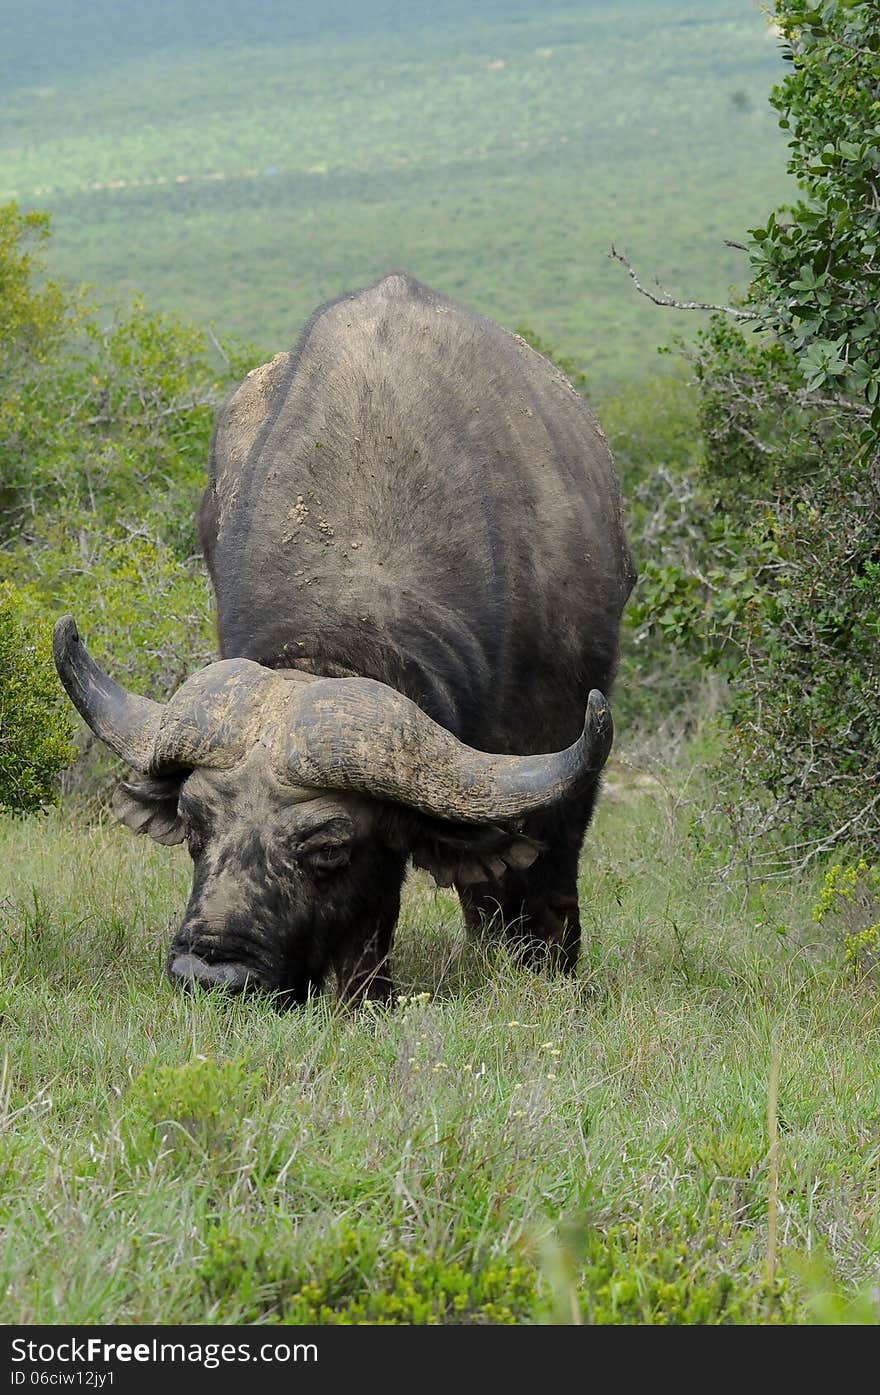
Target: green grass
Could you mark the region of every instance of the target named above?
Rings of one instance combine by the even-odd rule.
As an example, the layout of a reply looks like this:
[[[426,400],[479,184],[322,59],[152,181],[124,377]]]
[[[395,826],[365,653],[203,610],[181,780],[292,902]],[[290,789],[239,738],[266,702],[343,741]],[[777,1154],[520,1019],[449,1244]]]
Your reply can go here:
[[[749,280],[746,258],[723,244],[766,216],[785,194],[785,147],[766,96],[784,70],[777,46],[752,0],[565,4],[409,3],[391,17],[373,3],[313,7],[298,3],[249,14],[247,27],[222,5],[195,0],[142,33],[141,6],[116,3],[111,24],[99,4],[79,15],[72,33],[59,0],[35,0],[27,18],[0,0],[0,32],[7,48],[0,108],[0,196],[54,211],[53,269],[111,292],[143,290],[154,305],[253,340],[265,354],[289,345],[316,304],[399,266],[512,326],[526,324],[575,357],[600,388],[646,372],[661,338],[692,328],[695,317],[672,318],[646,304],[606,254],[612,242],[630,251],[645,281],[656,275],[684,298],[726,298],[729,285]]]
[[[878,1320],[868,1290],[876,1270],[880,1232],[876,984],[848,973],[834,933],[810,920],[818,878],[750,890],[738,875],[723,884],[712,874],[718,858],[697,832],[690,781],[670,773],[659,784],[617,762],[584,856],[582,892],[586,938],[578,979],[552,982],[464,941],[455,899],[418,878],[408,889],[394,960],[402,1002],[394,1013],[336,1015],[328,997],[283,1018],[264,1005],[177,996],[161,976],[166,943],[187,891],[187,858],[110,827],[82,828],[63,816],[0,824],[0,1010],[2,1014],[0,1322],[443,1322],[750,1323]],[[768,1087],[773,1053],[778,1056],[778,1186],[769,1161]],[[768,1204],[778,1203],[775,1280],[768,1286]]]

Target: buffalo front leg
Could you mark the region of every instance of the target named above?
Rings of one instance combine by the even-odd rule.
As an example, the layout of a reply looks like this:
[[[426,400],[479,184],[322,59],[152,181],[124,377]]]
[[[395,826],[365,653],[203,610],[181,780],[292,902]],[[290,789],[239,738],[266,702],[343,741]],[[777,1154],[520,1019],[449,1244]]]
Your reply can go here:
[[[469,933],[503,939],[523,963],[534,969],[546,968],[572,974],[578,961],[581,939],[577,881],[580,847],[593,804],[593,799],[527,825],[527,832],[543,845],[543,851],[529,868],[518,871],[510,868],[500,880],[457,887]]]
[[[335,964],[337,1002],[344,1006],[357,1006],[367,1000],[387,1004],[393,999],[394,987],[390,971],[390,955],[396,916],[391,923],[377,925],[359,947],[349,949]]]
[[[566,973],[574,972],[580,951],[581,931],[576,885],[554,888],[543,886],[535,890],[522,886],[511,887],[495,883],[482,883],[459,888],[467,930],[479,938],[503,939],[521,962],[534,969],[546,967]],[[511,881],[522,881],[519,874],[508,874]]]
[[[362,910],[356,934],[341,946],[333,961],[336,980],[336,997],[340,1004],[355,1006],[367,1000],[388,1004],[395,994],[390,969],[390,957],[394,932],[400,909],[400,894],[405,868],[405,858],[389,854],[375,870],[381,889],[381,903]]]

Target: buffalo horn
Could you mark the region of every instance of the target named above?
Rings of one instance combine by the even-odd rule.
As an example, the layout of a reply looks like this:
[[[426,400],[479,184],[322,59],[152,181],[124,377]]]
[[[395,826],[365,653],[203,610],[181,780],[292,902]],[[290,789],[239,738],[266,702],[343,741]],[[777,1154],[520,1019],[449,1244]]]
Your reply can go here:
[[[599,690],[590,691],[583,733],[573,745],[557,753],[525,756],[489,754],[468,747],[426,715],[414,702],[385,685],[366,678],[320,680],[298,694],[293,717],[285,733],[284,767],[291,782],[327,789],[349,790],[401,803],[435,817],[474,824],[519,816],[585,792],[595,781],[610,752],[613,730],[610,708]]]
[[[153,772],[155,745],[163,712],[162,704],[131,693],[115,682],[98,667],[82,643],[73,617],[67,614],[56,622],[53,635],[53,652],[55,665],[62,683],[72,702],[96,736],[135,770],[144,773]]]

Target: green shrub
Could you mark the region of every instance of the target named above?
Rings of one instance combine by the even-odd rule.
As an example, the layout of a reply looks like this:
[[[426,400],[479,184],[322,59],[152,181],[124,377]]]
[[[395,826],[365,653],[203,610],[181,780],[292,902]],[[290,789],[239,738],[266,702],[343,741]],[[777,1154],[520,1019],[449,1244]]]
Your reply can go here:
[[[3,481],[4,527],[0,540],[37,536],[46,516],[63,520],[88,512],[94,521],[110,527],[118,519],[160,530],[183,558],[195,551],[194,512],[203,483],[215,407],[225,394],[204,335],[170,317],[151,314],[138,299],[106,326],[88,305],[44,364],[28,376],[0,419],[0,477]]]
[[[584,1322],[594,1325],[709,1325],[789,1322],[796,1319],[797,1305],[786,1283],[779,1283],[771,1293],[759,1278],[744,1281],[743,1273],[729,1267],[731,1246],[722,1246],[710,1223],[717,1220],[709,1206],[704,1222],[692,1217],[684,1217],[670,1243],[657,1247],[644,1246],[639,1223],[618,1222],[601,1231],[572,1219],[562,1226],[559,1234],[547,1237],[541,1246],[542,1276],[550,1301],[548,1317],[555,1322]]]
[[[40,529],[39,546],[28,552],[16,549],[0,556],[0,578],[10,579],[33,608],[53,620],[66,611],[76,615],[84,639],[97,661],[122,683],[133,685],[159,701],[177,688],[191,670],[209,661],[212,651],[210,600],[207,576],[198,561],[181,562],[161,535],[112,529],[96,529],[86,515],[48,522]],[[72,548],[69,534],[78,522],[82,553]]]
[[[694,477],[703,453],[698,416],[699,400],[694,387],[681,372],[671,372],[646,381],[600,402],[597,413],[608,438],[622,481],[629,539],[639,579],[623,616],[620,671],[614,694],[615,722],[651,739],[662,738],[665,725],[676,735],[686,732],[698,718],[704,705],[706,678],[698,657],[676,641],[668,630],[683,627],[686,618],[695,616],[697,584],[690,573],[702,549],[704,515],[696,500],[700,488]]]
[[[230,1321],[271,1321],[289,1324],[351,1325],[364,1324],[508,1324],[533,1320],[537,1301],[537,1275],[530,1265],[505,1256],[470,1262],[441,1253],[410,1253],[395,1244],[379,1220],[342,1221],[319,1240],[313,1236],[307,1252],[287,1220],[270,1213],[260,1228],[250,1228],[228,1218],[220,1218],[208,1229],[198,1275],[220,1318]]]
[[[69,709],[55,673],[51,655],[51,626],[35,618],[22,594],[8,584],[0,584],[0,807],[17,814],[32,813],[57,801],[57,774],[71,762],[75,753],[71,740],[73,726]]]
[[[188,675],[214,657],[209,585],[205,571],[196,559],[183,563],[161,536],[97,528],[87,514],[43,521],[37,545],[0,552],[0,582],[12,587],[30,613],[41,617],[45,654],[51,655],[51,625],[63,612],[76,615],[83,638],[97,662],[125,686],[160,701],[176,690]],[[118,775],[119,764],[78,718],[60,688],[49,658],[46,680],[64,715],[65,730],[76,727],[76,748],[65,763],[80,755],[64,782],[68,794],[93,797]]]
[[[754,275],[749,297],[761,324],[795,355],[807,391],[821,390],[832,406],[841,407],[840,397],[865,402],[875,448],[880,425],[880,272],[877,257],[880,211],[877,196],[878,153],[878,81],[880,77],[880,12],[875,0],[775,0],[775,16],[792,69],[771,94],[771,101],[789,138],[789,171],[797,179],[802,195],[797,203],[771,214],[765,225],[751,230],[751,257]]]
[[[6,399],[28,369],[44,360],[68,328],[71,305],[63,290],[57,283],[44,279],[45,247],[49,234],[48,214],[34,211],[22,215],[13,201],[0,206],[0,378]]]
[[[875,847],[880,840],[880,487],[880,455],[863,452],[858,424],[847,416],[830,422],[827,407],[791,391],[797,364],[777,344],[756,342],[717,319],[698,345],[695,362],[702,392],[701,411],[706,453],[702,466],[676,483],[685,502],[682,513],[644,572],[631,614],[636,629],[722,675],[728,683],[727,804],[738,820],[746,808],[758,817],[751,831],[784,830],[789,844],[778,865],[797,864],[848,840]]]
[[[842,843],[880,848],[880,346],[876,252],[880,215],[870,192],[876,181],[876,90],[880,72],[880,15],[868,0],[843,0],[820,7],[803,0],[776,0],[776,17],[793,69],[770,98],[791,138],[790,171],[798,178],[804,197],[751,232],[752,284],[744,301],[760,333],[753,335],[718,314],[689,354],[699,389],[704,458],[676,482],[686,507],[645,571],[633,618],[641,635],[679,647],[710,669],[721,669],[729,684],[726,808],[754,843],[770,829],[784,834],[785,847],[768,844],[754,854],[766,871],[796,867]]]
[[[134,1153],[148,1166],[158,1144],[172,1157],[181,1151],[186,1158],[196,1154],[215,1168],[234,1171],[238,1163],[238,1143],[243,1120],[259,1098],[265,1082],[261,1071],[251,1066],[245,1058],[218,1060],[205,1056],[197,1057],[178,1066],[150,1064],[133,1082],[126,1100],[131,1145]]]
[[[880,863],[869,864],[864,857],[848,865],[834,863],[826,873],[813,913],[814,920],[819,923],[829,919],[841,934],[847,960],[859,973],[880,963]]]
[[[49,230],[45,214],[20,214],[12,203],[0,209],[0,567],[0,579],[32,618],[41,653],[48,654],[46,634],[61,612],[74,612],[95,658],[122,682],[161,700],[213,654],[209,588],[195,537],[195,514],[204,480],[215,406],[252,363],[252,355],[240,350],[232,360],[202,333],[170,316],[152,315],[138,299],[116,311],[110,323],[90,300],[63,291],[42,277],[42,253]],[[22,810],[35,808],[51,797],[53,772],[69,760],[69,718],[51,669],[24,668],[22,657],[4,680],[3,800]],[[104,781],[110,761],[83,730],[80,746],[91,754],[68,780],[70,788],[83,789]],[[32,655],[31,640],[22,647],[7,615],[4,645]],[[25,706],[13,693],[34,673],[33,700]],[[46,710],[48,724],[41,738],[39,712]]]

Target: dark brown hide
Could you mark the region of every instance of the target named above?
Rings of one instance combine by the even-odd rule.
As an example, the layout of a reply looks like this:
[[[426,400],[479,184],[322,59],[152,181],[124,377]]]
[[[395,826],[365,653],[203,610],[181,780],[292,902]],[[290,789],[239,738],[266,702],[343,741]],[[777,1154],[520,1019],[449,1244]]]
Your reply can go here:
[[[606,442],[590,410],[561,373],[523,341],[404,275],[395,275],[317,311],[295,350],[251,374],[220,412],[200,520],[201,539],[216,591],[221,652],[267,663],[372,677],[401,690],[469,745],[484,751],[525,754],[562,749],[577,739],[591,687],[607,694],[617,660],[619,619],[635,577],[623,530],[619,486]]]

